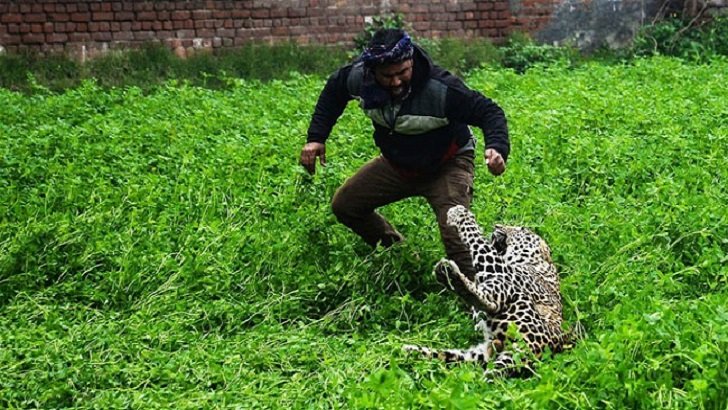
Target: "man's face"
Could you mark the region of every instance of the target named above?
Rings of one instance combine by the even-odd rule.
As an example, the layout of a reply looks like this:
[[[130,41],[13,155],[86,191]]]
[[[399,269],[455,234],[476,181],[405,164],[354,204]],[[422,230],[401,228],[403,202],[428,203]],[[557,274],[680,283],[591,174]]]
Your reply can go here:
[[[413,59],[409,59],[398,63],[381,65],[374,68],[375,79],[379,85],[389,91],[391,96],[395,98],[403,96],[407,91],[412,77],[413,67]]]

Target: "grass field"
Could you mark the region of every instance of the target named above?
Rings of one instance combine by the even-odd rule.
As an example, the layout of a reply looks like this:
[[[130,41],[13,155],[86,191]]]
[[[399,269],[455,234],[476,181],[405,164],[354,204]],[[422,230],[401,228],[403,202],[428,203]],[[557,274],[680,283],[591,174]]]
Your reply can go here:
[[[474,72],[466,81],[501,104],[508,114],[513,148],[508,170],[502,178],[490,177],[479,155],[473,209],[481,224],[506,223],[534,227],[550,244],[562,275],[565,322],[584,325],[586,336],[573,350],[542,360],[536,377],[486,383],[477,365],[448,366],[407,356],[400,350],[403,343],[462,348],[479,340],[461,304],[436,283],[430,268],[443,254],[433,215],[424,200],[408,200],[382,210],[409,239],[395,249],[371,251],[332,217],[328,201],[344,179],[377,153],[370,136],[371,126],[352,103],[328,143],[328,166],[310,179],[296,162],[323,78],[307,77],[268,83],[237,81],[227,90],[213,91],[173,82],[149,94],[135,88],[103,89],[90,82],[61,94],[37,93],[31,96],[0,90],[0,408],[454,408],[666,408],[727,409],[728,392],[728,60],[698,66],[656,57],[628,65],[587,64],[575,69],[560,67],[532,69],[523,75],[495,68]]]

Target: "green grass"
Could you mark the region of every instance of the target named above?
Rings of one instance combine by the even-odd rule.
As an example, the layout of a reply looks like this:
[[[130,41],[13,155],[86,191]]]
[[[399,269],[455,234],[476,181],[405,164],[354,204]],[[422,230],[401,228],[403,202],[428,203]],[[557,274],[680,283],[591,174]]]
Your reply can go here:
[[[501,68],[475,71],[467,83],[500,102],[509,116],[513,147],[508,173],[495,180],[478,157],[474,211],[484,227],[499,222],[535,227],[549,242],[561,272],[566,322],[583,324],[588,335],[572,350],[542,361],[536,377],[486,383],[477,365],[450,366],[409,357],[399,350],[404,342],[461,348],[479,340],[461,304],[437,284],[429,271],[443,253],[430,209],[423,200],[411,199],[382,210],[409,239],[400,247],[372,252],[333,218],[328,206],[332,194],[345,178],[376,153],[367,121],[352,103],[328,143],[328,166],[310,179],[296,162],[323,78],[296,76],[282,82],[231,81],[230,87],[218,91],[172,82],[147,94],[134,87],[107,89],[89,82],[60,94],[38,92],[30,96],[0,89],[0,407],[7,408],[639,408],[685,408],[726,409],[728,385],[728,210],[728,61],[699,65],[654,57],[627,65],[587,64],[577,68],[533,68],[522,76]]]

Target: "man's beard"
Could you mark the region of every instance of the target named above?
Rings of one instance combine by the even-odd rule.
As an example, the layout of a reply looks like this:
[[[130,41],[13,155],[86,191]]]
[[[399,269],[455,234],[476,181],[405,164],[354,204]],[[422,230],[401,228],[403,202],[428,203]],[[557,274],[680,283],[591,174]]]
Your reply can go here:
[[[403,99],[409,94],[410,88],[409,84],[404,84],[400,86],[395,88],[390,88],[389,90],[390,94],[393,99]]]

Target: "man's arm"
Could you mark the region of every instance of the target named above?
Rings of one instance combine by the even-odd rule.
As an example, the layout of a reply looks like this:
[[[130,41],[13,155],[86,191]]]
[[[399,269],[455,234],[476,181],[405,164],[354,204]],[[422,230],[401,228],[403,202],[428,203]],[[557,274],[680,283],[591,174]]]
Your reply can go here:
[[[485,137],[485,159],[491,173],[498,176],[505,171],[505,166],[510,150],[510,144],[506,116],[502,109],[494,102],[478,92],[469,89],[461,83],[449,88],[447,98],[447,114],[449,118],[481,128]]]
[[[343,112],[348,102],[351,98],[347,90],[346,81],[351,67],[347,66],[338,70],[330,76],[318,99],[309,127],[307,135],[307,142],[302,149],[300,161],[301,165],[311,174],[315,174],[315,166],[316,158],[319,158],[322,166],[325,166],[325,143],[334,125]]]

